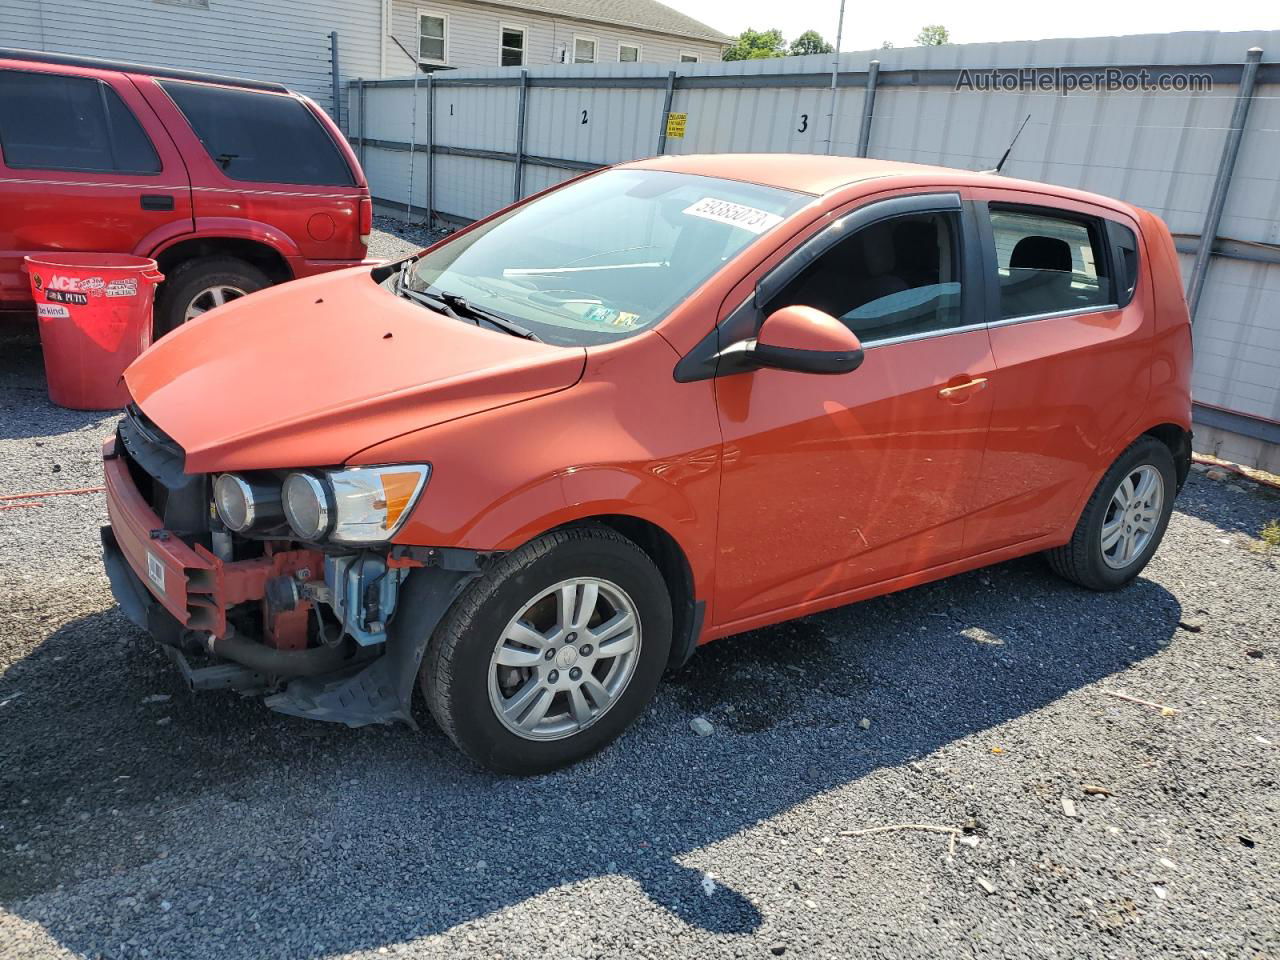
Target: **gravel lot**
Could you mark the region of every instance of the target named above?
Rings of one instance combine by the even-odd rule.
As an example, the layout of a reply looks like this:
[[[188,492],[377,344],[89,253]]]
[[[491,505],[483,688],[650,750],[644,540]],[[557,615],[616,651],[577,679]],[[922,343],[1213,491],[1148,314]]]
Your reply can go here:
[[[1280,548],[1264,548],[1257,534],[1280,510],[1271,494],[1192,475],[1162,548],[1143,578],[1119,594],[1092,595],[1056,580],[1035,557],[713,644],[663,687],[651,713],[605,754],[564,773],[519,782],[471,768],[435,728],[353,730],[283,717],[229,694],[188,694],[165,658],[114,609],[99,562],[102,495],[49,497],[41,507],[0,511],[0,957],[215,957],[812,957],[1277,957],[1280,945]],[[13,337],[0,342],[0,494],[97,484],[97,446],[116,418],[59,410],[46,402],[37,344]],[[843,837],[840,832],[906,822],[958,826],[967,832],[950,856],[947,835],[914,831]],[[1113,690],[1176,707],[1174,715],[1107,695]],[[715,726],[706,738],[690,730],[696,716]],[[1100,785],[1112,796],[1086,796],[1083,785]]]

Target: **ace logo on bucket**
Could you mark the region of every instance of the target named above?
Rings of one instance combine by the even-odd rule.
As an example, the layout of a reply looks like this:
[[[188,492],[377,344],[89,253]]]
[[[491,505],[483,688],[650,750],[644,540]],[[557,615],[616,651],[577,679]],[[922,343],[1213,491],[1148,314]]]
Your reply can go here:
[[[46,299],[51,302],[78,305],[86,305],[90,297],[114,297],[137,296],[137,278],[125,278],[106,282],[101,276],[82,278],[69,277],[56,274],[50,277],[43,291]],[[40,290],[40,277],[35,275],[36,287]]]

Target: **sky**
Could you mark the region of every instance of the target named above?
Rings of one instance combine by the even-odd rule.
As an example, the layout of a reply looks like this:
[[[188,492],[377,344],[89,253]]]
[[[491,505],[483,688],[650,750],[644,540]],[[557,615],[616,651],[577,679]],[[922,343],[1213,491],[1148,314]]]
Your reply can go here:
[[[842,50],[851,51],[879,48],[886,39],[898,46],[913,45],[913,39],[924,24],[943,24],[949,29],[952,40],[958,43],[1171,32],[1189,30],[1239,30],[1280,29],[1280,3],[1275,0],[1231,0],[1215,3],[1168,0],[1158,3],[1109,0],[1074,0],[1069,6],[1036,0],[1007,3],[958,4],[952,0],[925,0],[921,2],[860,2],[847,0]],[[780,28],[788,41],[807,29],[815,29],[834,44],[840,0],[664,0],[670,5],[732,36],[749,27],[757,29]]]

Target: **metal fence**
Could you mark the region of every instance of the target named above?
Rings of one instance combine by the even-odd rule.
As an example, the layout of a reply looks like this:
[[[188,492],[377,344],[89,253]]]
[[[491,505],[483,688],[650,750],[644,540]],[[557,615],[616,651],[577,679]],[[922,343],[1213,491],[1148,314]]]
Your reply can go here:
[[[528,69],[500,68],[350,84],[347,125],[378,200],[397,206],[407,218],[469,221],[587,169],[661,153],[762,152],[834,153],[980,169],[992,167],[1025,117],[1030,118],[1004,173],[1117,196],[1162,215],[1176,236],[1196,313],[1197,362],[1194,381],[1198,422],[1273,445],[1280,444],[1280,62],[1280,32],[1202,33],[948,46],[841,54],[833,80],[832,58],[816,56],[719,64],[558,66]]]

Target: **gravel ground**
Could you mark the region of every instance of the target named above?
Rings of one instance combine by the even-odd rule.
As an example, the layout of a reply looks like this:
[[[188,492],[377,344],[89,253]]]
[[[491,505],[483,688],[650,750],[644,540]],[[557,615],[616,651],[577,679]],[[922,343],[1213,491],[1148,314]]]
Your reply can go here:
[[[654,707],[619,744],[570,771],[525,781],[502,779],[471,768],[435,728],[353,730],[278,716],[233,695],[186,693],[166,659],[114,609],[100,565],[97,531],[105,516],[101,494],[48,498],[41,507],[0,513],[0,957],[548,957],[1276,957],[1280,946],[1280,552],[1256,538],[1280,502],[1261,491],[1192,475],[1162,548],[1142,579],[1117,594],[1088,594],[1058,580],[1034,557],[713,644],[661,689]],[[97,448],[115,417],[58,410],[45,401],[38,348],[28,339],[0,341],[0,494],[97,484]],[[847,837],[840,832],[906,822],[961,826],[965,837],[949,856],[947,836],[923,831]],[[1177,708],[1173,715],[1107,695],[1122,692]],[[689,727],[700,716],[715,728],[703,738]],[[1112,796],[1086,796],[1083,785],[1100,785]]]
[[[445,235],[445,231],[428,229],[421,225],[411,224],[385,216],[375,216],[373,222],[374,226],[367,254],[372,258],[397,259],[415,252],[431,244]]]

